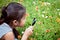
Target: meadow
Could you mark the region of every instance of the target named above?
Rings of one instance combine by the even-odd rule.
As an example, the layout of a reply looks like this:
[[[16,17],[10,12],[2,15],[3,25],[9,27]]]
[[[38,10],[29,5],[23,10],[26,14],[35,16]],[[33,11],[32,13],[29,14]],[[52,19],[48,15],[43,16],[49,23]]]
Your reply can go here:
[[[33,34],[27,39],[30,40],[60,40],[60,0],[10,0],[8,1],[6,0],[6,1],[3,0],[2,1],[0,0],[1,3],[0,4],[0,8],[2,8],[2,6],[7,5],[6,3],[7,2],[8,3],[14,1],[12,2],[16,2],[20,3],[26,7],[26,13],[27,13],[25,26],[22,28],[17,28],[17,29],[19,32],[21,36],[22,36],[25,29],[31,25],[33,18],[36,18],[36,24],[34,25],[34,29]],[[4,4],[3,2],[4,2],[5,2]],[[20,39],[19,38],[19,40],[20,40]]]

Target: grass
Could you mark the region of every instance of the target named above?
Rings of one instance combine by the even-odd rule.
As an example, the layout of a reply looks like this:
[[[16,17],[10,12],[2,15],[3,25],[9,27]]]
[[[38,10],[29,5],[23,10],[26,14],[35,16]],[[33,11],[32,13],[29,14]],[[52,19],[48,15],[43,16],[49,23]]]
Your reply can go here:
[[[31,22],[32,24],[32,19],[35,18],[37,19],[37,21],[35,25],[33,26],[35,26],[33,35],[30,37],[29,36],[29,40],[58,40],[56,39],[60,38],[60,7],[59,6],[60,2],[59,4],[60,1],[58,0],[59,1],[55,0],[22,0],[21,3],[26,7],[28,15],[30,15],[26,18],[27,20],[25,26],[25,28],[24,28],[17,29],[22,31],[19,31],[21,35],[21,32],[25,30],[29,25],[30,27]]]
[[[25,24],[24,28],[17,28],[17,29],[21,35],[23,35],[22,32],[28,27],[29,27],[32,22],[33,18],[36,18],[37,20],[36,24],[33,26],[35,26],[32,36],[30,36],[28,40],[56,40],[60,38],[60,0],[15,0],[13,1],[18,2],[22,4],[26,7],[26,12],[27,10],[26,14],[27,12],[27,19],[26,17],[27,20]]]

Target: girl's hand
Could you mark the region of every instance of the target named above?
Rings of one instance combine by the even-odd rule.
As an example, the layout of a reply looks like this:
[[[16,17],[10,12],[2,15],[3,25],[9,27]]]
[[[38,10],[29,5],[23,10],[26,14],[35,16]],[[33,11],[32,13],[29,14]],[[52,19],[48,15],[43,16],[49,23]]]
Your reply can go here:
[[[31,34],[32,36],[33,30],[33,28],[35,27],[31,26],[27,28],[24,33],[21,40],[27,40],[27,39]]]
[[[32,35],[33,31],[33,26],[31,26],[27,28],[24,33],[27,37],[28,36]]]

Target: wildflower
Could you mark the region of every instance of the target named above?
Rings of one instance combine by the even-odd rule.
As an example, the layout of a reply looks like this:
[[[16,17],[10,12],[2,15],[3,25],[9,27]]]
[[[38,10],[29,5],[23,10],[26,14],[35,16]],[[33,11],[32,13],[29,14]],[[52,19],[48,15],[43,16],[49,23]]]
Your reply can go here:
[[[20,37],[22,36],[18,35],[18,39],[22,38]]]
[[[46,30],[46,34],[48,32],[50,32],[50,30]]]
[[[56,21],[57,22],[59,23],[60,22],[60,18],[57,18]]]
[[[44,15],[41,16],[44,17]]]
[[[49,2],[44,2],[45,6],[47,5],[51,5],[50,4]]]
[[[23,34],[24,34],[23,30],[22,33]]]
[[[48,16],[44,17],[47,18],[48,18]]]
[[[33,4],[36,4],[35,0],[34,2],[33,0]]]
[[[36,9],[37,12],[38,10],[38,6],[37,5],[35,9]]]
[[[49,18],[52,18],[52,16],[49,16]]]
[[[38,24],[42,24],[42,22],[38,22]]]
[[[46,6],[51,4],[48,2],[42,2],[42,6]]]
[[[59,14],[60,16],[60,11]]]
[[[57,9],[58,12],[60,9]]]

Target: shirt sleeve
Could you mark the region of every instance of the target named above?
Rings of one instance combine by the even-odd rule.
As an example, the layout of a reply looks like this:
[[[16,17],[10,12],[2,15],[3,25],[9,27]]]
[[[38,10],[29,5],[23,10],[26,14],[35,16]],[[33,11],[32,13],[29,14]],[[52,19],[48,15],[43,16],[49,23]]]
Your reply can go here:
[[[19,40],[17,39],[15,38],[15,40]]]
[[[3,36],[9,32],[12,32],[12,29],[10,27],[3,25],[4,26],[0,25],[0,38],[4,37]]]

